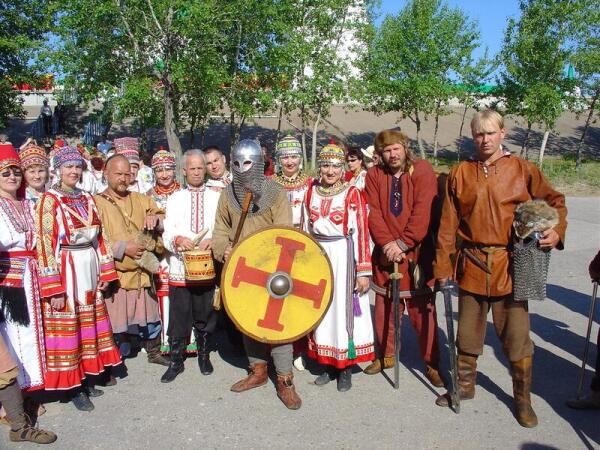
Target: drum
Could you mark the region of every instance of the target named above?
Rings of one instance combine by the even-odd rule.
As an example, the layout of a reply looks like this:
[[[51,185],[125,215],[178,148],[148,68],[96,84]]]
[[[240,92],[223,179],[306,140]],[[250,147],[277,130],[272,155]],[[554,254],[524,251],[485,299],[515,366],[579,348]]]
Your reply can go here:
[[[214,280],[216,276],[212,254],[211,250],[205,250],[193,249],[182,253],[185,271],[185,279],[189,281],[209,281]]]

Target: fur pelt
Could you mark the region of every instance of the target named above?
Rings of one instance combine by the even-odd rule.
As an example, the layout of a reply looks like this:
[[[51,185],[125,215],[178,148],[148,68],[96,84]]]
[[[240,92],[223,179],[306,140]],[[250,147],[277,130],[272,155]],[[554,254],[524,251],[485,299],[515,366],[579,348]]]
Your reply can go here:
[[[157,247],[157,242],[153,235],[153,233],[145,230],[143,231],[139,231],[134,242],[141,245],[145,248],[141,258],[135,261],[139,267],[152,274],[158,273],[159,269],[159,261],[156,255],[153,253]]]
[[[517,236],[523,240],[535,232],[542,232],[558,224],[559,222],[558,213],[556,209],[550,206],[544,200],[530,200],[519,205],[515,210],[515,215],[513,224]]]

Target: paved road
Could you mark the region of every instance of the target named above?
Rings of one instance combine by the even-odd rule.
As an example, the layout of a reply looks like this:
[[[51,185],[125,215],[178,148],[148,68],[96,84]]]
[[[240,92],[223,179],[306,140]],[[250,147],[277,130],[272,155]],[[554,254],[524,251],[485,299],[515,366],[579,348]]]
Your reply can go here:
[[[200,376],[194,358],[186,361],[186,370],[173,384],[160,384],[161,367],[147,364],[142,356],[128,361],[129,375],[112,388],[107,388],[104,396],[94,400],[97,409],[91,413],[79,413],[71,404],[55,402],[47,405],[48,411],[40,420],[42,425],[56,431],[60,436],[53,449],[97,449],[267,448],[368,448],[555,449],[600,448],[600,412],[579,412],[568,409],[563,402],[574,394],[583,346],[591,286],[587,277],[587,264],[600,245],[600,198],[568,198],[569,226],[566,251],[553,254],[547,301],[530,305],[532,333],[536,345],[533,404],[540,420],[539,426],[532,430],[521,428],[511,414],[512,386],[507,366],[490,323],[484,356],[480,359],[476,399],[463,404],[460,416],[435,406],[436,391],[424,381],[412,331],[408,325],[403,328],[405,346],[402,357],[401,388],[396,392],[384,376],[355,375],[353,390],[343,394],[338,393],[334,383],[319,388],[311,384],[314,376],[307,371],[296,374],[297,387],[305,403],[299,411],[287,411],[277,398],[272,384],[241,394],[230,393],[229,386],[243,375],[243,361],[222,353],[226,360],[214,355],[215,374],[208,377]],[[33,448],[29,445],[10,444],[4,431],[0,436],[0,448]],[[444,320],[440,317],[440,335],[443,339]],[[595,358],[595,346],[589,358]]]

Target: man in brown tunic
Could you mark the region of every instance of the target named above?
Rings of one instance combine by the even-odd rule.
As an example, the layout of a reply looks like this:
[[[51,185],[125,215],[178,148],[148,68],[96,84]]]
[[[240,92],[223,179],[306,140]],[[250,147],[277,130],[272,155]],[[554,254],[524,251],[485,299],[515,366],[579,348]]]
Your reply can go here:
[[[455,277],[460,289],[457,342],[458,358],[458,392],[462,400],[473,399],[475,392],[476,364],[478,355],[482,355],[488,311],[492,310],[494,327],[511,366],[517,420],[523,427],[536,427],[537,418],[531,406],[530,396],[533,346],[529,333],[528,302],[515,302],[513,298],[510,247],[512,243],[514,211],[519,204],[534,199],[544,200],[558,211],[560,224],[543,232],[539,244],[542,249],[563,248],[566,226],[566,210],[564,196],[552,188],[536,165],[510,154],[501,146],[505,133],[502,116],[495,111],[487,110],[476,114],[470,124],[476,149],[475,157],[454,167],[448,177],[437,244],[434,274],[441,286]],[[436,404],[446,407],[449,403],[449,396],[445,394],[437,399]],[[472,261],[474,256],[490,270],[489,274]],[[456,272],[450,260],[457,255]],[[457,235],[461,242],[457,253]],[[465,252],[470,253],[470,258],[465,257]]]
[[[265,161],[259,145],[256,141],[246,139],[239,142],[232,151],[231,158],[233,181],[222,193],[218,203],[212,240],[213,255],[217,261],[224,262],[228,259],[232,251],[232,244],[241,216],[242,205],[246,192],[251,191],[254,196],[241,230],[240,239],[268,226],[292,226],[292,211],[285,192],[281,186],[263,175]],[[250,365],[250,374],[232,386],[231,391],[239,393],[264,385],[268,382],[267,363],[270,353],[277,375],[277,395],[287,408],[295,410],[300,408],[302,403],[293,383],[292,362],[293,358],[292,344],[267,345],[244,335],[243,341]]]
[[[435,294],[418,292],[433,285],[432,261],[434,244],[430,230],[432,206],[437,196],[437,182],[433,169],[427,161],[416,159],[410,150],[408,137],[400,131],[384,130],[375,136],[375,150],[382,159],[382,165],[371,168],[367,173],[365,193],[369,207],[369,229],[375,245],[373,252],[374,286],[376,291],[375,308],[375,326],[381,359],[377,360],[365,369],[365,373],[374,374],[394,365],[394,315],[392,310],[390,274],[393,270],[393,263],[398,262],[402,277],[399,288],[408,293],[402,296],[400,304],[400,315],[407,309],[409,318],[416,330],[421,354],[426,365],[426,376],[435,387],[444,387],[439,374],[439,354],[437,336],[437,324],[435,308]],[[414,280],[412,269],[418,262],[425,282],[420,285],[419,280]]]
[[[139,263],[146,249],[140,241],[140,232],[144,230],[162,232],[164,213],[150,196],[128,191],[131,176],[129,161],[123,155],[115,154],[106,162],[105,175],[108,185],[105,191],[95,196],[96,202],[106,234],[110,241],[119,279],[111,297],[105,300],[115,338],[119,344],[126,344],[132,335],[140,337],[144,342],[144,347],[147,353],[149,362],[169,366],[169,361],[160,354],[160,337],[161,325],[158,301],[152,287],[152,274]],[[122,352],[127,346],[119,345]],[[123,356],[128,356],[126,349]]]

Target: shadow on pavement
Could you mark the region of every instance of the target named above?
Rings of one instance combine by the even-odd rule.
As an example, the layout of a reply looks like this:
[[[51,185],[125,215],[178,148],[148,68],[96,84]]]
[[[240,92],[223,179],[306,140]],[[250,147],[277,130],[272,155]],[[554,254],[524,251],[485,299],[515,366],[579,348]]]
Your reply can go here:
[[[587,286],[582,286],[581,289],[584,293],[553,284],[547,284],[547,298],[558,303],[574,312],[581,314],[587,319],[589,314],[590,300],[592,292],[592,285],[591,283]],[[596,317],[598,317],[599,306],[596,309]],[[587,293],[585,292],[587,288]]]

